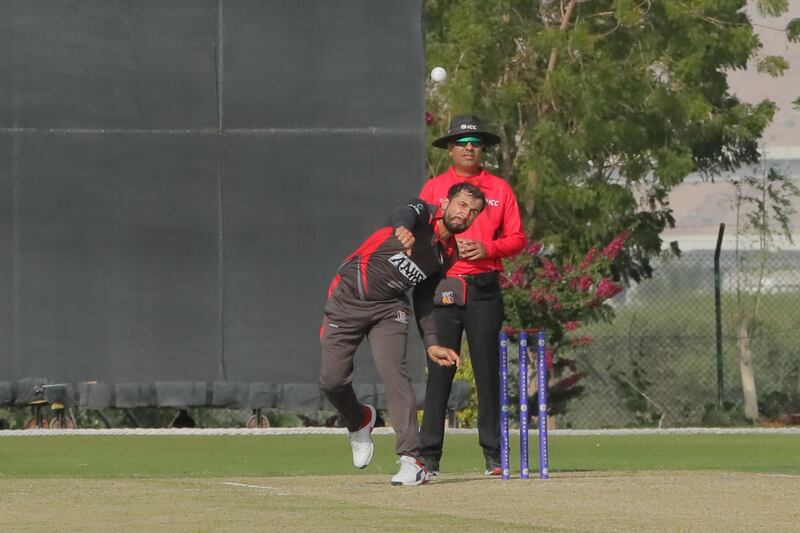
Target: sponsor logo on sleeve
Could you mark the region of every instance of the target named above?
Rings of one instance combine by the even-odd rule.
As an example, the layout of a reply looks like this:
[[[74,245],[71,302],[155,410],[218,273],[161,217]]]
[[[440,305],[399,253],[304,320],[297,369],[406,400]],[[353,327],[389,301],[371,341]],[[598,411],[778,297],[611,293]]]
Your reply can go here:
[[[415,203],[411,204],[407,205],[414,210],[418,215],[421,215],[424,207],[421,203]]]
[[[412,285],[416,285],[427,278],[426,274],[403,252],[400,252],[387,259]]]
[[[489,206],[499,207],[500,203],[500,201],[495,199],[491,199],[487,198],[486,202],[488,207]]]

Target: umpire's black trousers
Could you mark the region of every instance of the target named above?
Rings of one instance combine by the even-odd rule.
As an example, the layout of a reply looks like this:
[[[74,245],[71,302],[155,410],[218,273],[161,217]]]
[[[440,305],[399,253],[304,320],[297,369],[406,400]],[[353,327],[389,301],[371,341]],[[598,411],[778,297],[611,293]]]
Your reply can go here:
[[[499,357],[498,334],[504,318],[503,306],[497,272],[474,276],[464,276],[468,281],[467,304],[463,307],[454,306],[436,307],[435,315],[440,344],[460,352],[462,333],[466,332],[469,349],[469,357],[474,371],[478,402],[478,419],[479,441],[486,457],[499,458],[500,450],[499,389]],[[437,463],[441,459],[444,437],[444,425],[447,413],[447,405],[455,372],[455,367],[440,366],[427,358],[428,373],[423,418],[420,430],[421,455]]]

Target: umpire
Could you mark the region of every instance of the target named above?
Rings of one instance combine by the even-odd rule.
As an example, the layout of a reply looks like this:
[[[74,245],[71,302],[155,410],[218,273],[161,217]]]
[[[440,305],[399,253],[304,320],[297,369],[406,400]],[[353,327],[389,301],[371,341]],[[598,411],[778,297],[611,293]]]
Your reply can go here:
[[[503,258],[515,255],[525,246],[526,240],[522,227],[517,200],[511,188],[505,180],[486,171],[481,164],[485,149],[500,142],[499,136],[487,131],[479,117],[467,115],[454,118],[447,134],[433,142],[434,147],[447,150],[454,164],[445,172],[429,180],[422,189],[420,196],[424,201],[439,205],[446,198],[448,189],[455,183],[466,182],[479,187],[486,197],[486,207],[469,229],[457,236],[459,257],[446,274],[466,286],[466,297],[461,301],[440,302],[434,313],[440,344],[459,352],[463,335],[466,331],[477,392],[479,441],[484,453],[487,475],[500,475],[499,366],[498,335],[504,316],[499,280]],[[447,403],[456,369],[437,365],[429,360],[423,419],[420,429],[421,453],[429,474],[437,475],[442,454]]]

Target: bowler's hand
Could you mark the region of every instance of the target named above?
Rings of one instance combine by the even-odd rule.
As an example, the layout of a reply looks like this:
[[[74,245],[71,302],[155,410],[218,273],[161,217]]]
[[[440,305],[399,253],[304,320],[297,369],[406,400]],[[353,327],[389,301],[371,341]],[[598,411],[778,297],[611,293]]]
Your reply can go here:
[[[481,242],[472,240],[461,239],[457,239],[459,254],[460,258],[468,260],[475,260],[485,258],[488,256],[485,246]]]
[[[456,367],[460,367],[460,359],[458,354],[454,350],[437,345],[433,345],[427,348],[427,354],[430,359],[441,366],[450,366],[455,365]]]
[[[412,249],[415,239],[412,233],[406,228],[402,226],[398,226],[395,230],[395,235],[398,239],[405,249],[405,254],[411,256]]]

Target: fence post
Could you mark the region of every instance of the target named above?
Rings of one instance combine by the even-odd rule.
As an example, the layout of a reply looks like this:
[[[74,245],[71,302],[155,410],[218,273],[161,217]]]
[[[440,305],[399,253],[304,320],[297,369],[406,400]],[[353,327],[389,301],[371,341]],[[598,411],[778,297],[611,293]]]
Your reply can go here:
[[[725,223],[720,223],[714,258],[715,290],[715,307],[716,329],[716,349],[717,371],[717,400],[718,408],[722,410],[723,404],[723,360],[722,337],[721,314],[721,305],[720,256],[721,246],[725,228]]]

